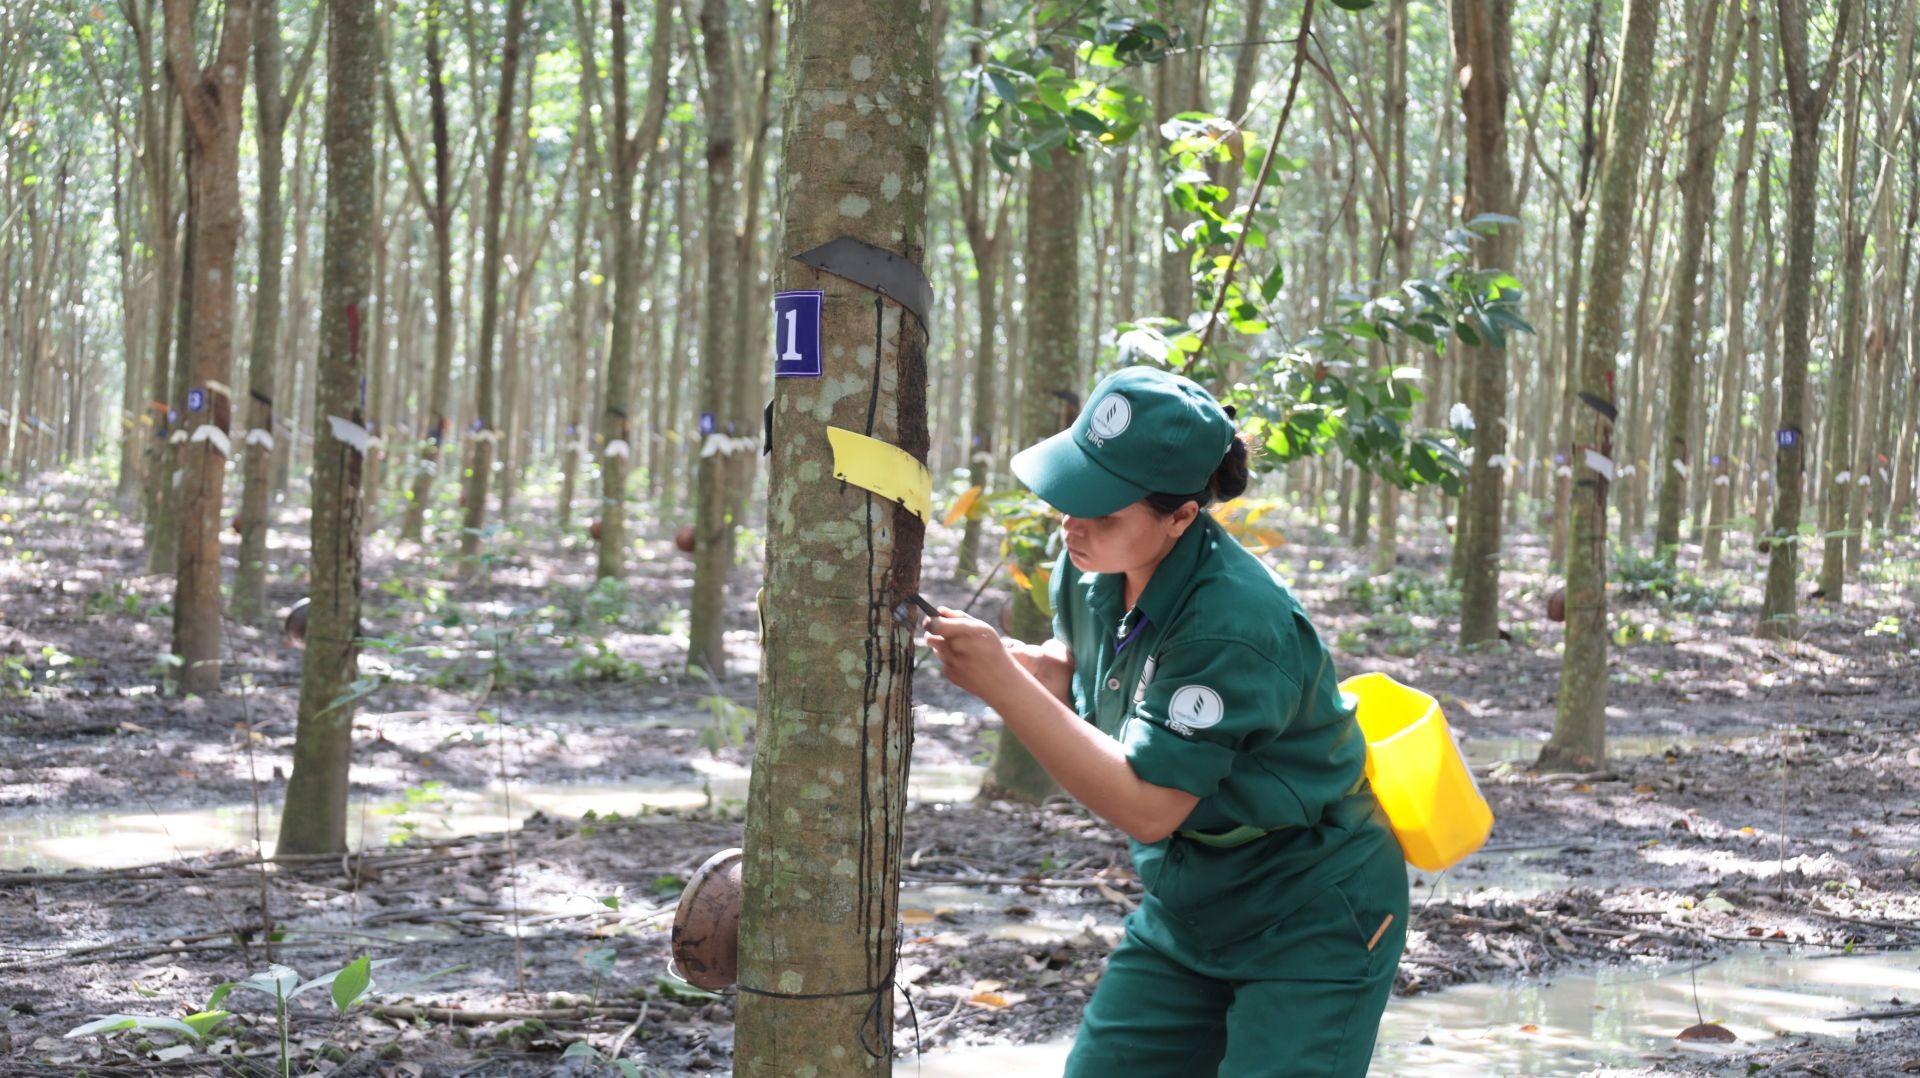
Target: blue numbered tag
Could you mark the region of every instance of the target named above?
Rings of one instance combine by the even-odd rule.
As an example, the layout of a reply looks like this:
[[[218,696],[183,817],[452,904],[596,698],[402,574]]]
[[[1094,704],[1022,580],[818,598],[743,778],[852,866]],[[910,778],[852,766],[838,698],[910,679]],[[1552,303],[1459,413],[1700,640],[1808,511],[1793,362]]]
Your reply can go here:
[[[823,374],[821,342],[821,322],[823,291],[786,291],[774,295],[775,322],[774,347],[775,377],[817,377]]]
[[[1800,433],[1798,428],[1780,428],[1777,432],[1777,443],[1780,448],[1792,448],[1798,444]]]
[[[703,436],[715,433],[717,428],[714,412],[700,412],[698,424],[698,431]]]
[[[206,390],[201,388],[190,388],[187,395],[187,407],[189,412],[199,412],[204,410],[206,406],[207,396]]]

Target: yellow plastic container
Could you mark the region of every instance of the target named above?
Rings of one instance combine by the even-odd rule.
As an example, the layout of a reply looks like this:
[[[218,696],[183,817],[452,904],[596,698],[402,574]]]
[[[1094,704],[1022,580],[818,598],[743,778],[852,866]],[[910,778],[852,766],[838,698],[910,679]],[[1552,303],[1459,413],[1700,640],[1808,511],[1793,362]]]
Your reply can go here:
[[[1349,678],[1340,685],[1343,692],[1356,700],[1357,720],[1369,746],[1365,772],[1409,863],[1429,872],[1445,870],[1481,848],[1490,833],[1494,818],[1451,734],[1441,709],[1432,696],[1401,684],[1383,673],[1370,673]]]

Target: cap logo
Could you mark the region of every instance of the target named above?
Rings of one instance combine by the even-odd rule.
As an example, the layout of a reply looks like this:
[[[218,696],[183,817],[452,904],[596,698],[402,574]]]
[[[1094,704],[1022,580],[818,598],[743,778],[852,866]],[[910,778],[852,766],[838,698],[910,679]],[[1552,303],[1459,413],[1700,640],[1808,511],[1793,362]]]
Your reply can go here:
[[[1097,446],[1103,447],[1106,440],[1117,436],[1126,430],[1131,421],[1131,405],[1125,397],[1117,393],[1110,393],[1095,406],[1089,421],[1089,439]]]
[[[1185,734],[1217,725],[1224,718],[1224,707],[1220,696],[1215,690],[1203,685],[1187,685],[1174,692],[1168,707],[1169,727],[1177,733]]]

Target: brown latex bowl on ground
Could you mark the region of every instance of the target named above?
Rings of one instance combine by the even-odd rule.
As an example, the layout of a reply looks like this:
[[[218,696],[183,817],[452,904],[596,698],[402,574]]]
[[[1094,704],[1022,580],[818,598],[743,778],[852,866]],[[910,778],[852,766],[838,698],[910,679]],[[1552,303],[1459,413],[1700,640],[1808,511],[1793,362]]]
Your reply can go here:
[[[695,549],[695,529],[690,525],[685,525],[678,529],[675,538],[675,545],[681,552],[692,553]]]
[[[308,618],[309,598],[302,598],[291,608],[284,622],[283,641],[287,646],[304,648]]]
[[[715,853],[694,873],[679,900],[672,931],[671,946],[675,967],[689,983],[712,991],[735,984],[738,959],[738,931],[742,892],[742,849],[734,848]]]

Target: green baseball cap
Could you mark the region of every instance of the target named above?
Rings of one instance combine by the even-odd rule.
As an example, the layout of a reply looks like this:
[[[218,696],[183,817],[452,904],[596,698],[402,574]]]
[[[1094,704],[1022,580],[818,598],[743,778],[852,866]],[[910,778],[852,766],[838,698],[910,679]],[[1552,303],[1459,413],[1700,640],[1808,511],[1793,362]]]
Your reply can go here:
[[[1203,491],[1223,459],[1233,436],[1232,420],[1209,392],[1190,379],[1156,368],[1134,365],[1103,379],[1072,426],[1016,454],[1010,464],[1016,477],[1049,504],[1070,516],[1092,518],[1116,512],[1152,493],[1186,494]]]

